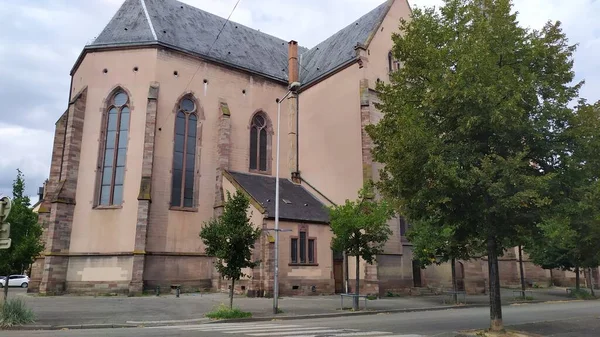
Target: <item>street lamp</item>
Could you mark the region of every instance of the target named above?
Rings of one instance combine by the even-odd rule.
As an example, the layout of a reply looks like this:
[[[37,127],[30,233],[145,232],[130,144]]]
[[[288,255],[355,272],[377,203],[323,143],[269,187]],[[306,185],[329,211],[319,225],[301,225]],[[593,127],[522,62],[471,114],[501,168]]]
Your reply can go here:
[[[278,107],[277,113],[276,148],[276,175],[275,210],[275,253],[274,280],[273,314],[278,314],[278,305],[279,283],[278,285],[279,277],[279,257],[278,253],[279,249],[279,197],[279,180],[280,146],[280,132],[281,102],[291,94],[297,92],[301,85],[299,82],[294,82],[289,85],[288,92],[280,99],[275,99]]]

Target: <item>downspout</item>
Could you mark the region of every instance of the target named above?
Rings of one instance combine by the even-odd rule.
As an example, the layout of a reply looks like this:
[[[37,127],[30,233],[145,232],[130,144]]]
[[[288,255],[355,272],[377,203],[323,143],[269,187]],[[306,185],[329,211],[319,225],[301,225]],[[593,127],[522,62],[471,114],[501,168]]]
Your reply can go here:
[[[299,111],[300,99],[299,101],[300,91],[296,94],[296,170],[295,170],[298,177],[301,177],[299,167]]]

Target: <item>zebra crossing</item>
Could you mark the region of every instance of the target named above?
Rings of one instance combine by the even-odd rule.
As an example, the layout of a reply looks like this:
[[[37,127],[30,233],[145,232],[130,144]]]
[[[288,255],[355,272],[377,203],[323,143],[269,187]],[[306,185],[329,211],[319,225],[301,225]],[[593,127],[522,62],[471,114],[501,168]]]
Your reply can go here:
[[[306,326],[291,324],[259,323],[220,323],[218,324],[210,324],[188,325],[171,326],[151,327],[151,329],[164,329],[186,331],[193,331],[209,333],[211,336],[217,334],[244,336],[267,337],[287,337],[356,337],[360,336],[379,337],[426,337],[420,335],[408,334],[402,335],[384,331],[363,331],[355,329],[337,328],[332,328],[324,326]]]

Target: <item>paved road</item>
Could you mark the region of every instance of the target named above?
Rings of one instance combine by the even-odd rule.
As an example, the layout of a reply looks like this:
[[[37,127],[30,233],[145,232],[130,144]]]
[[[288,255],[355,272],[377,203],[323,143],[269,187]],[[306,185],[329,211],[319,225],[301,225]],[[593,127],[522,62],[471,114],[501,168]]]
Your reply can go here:
[[[8,337],[56,337],[60,336],[73,337],[112,337],[121,336],[144,337],[175,336],[181,337],[238,336],[291,336],[295,337],[318,336],[373,336],[392,337],[401,336],[405,337],[428,336],[453,336],[454,331],[483,328],[488,326],[489,315],[487,309],[478,308],[422,312],[346,317],[323,319],[277,321],[246,323],[217,323],[150,328],[54,331],[3,331],[2,335]],[[504,308],[505,324],[534,333],[542,333],[546,336],[567,337],[600,336],[600,301],[578,301],[566,303],[515,305]]]

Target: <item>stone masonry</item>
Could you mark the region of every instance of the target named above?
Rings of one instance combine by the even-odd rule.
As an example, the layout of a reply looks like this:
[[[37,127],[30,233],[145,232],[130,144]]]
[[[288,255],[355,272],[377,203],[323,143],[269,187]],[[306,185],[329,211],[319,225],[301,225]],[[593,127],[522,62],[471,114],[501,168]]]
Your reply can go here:
[[[38,221],[42,226],[44,233],[42,240],[43,244],[47,247],[47,237],[46,233],[48,229],[51,215],[51,205],[50,201],[55,190],[60,178],[60,172],[63,155],[64,144],[66,132],[68,116],[68,109],[58,120],[55,125],[55,132],[54,136],[52,158],[49,178],[44,190],[43,200],[38,212]],[[31,268],[30,283],[28,287],[28,292],[38,292],[42,277],[45,260],[45,256],[42,252],[42,255],[36,258]]]
[[[149,225],[151,201],[152,191],[151,192],[156,129],[157,107],[158,103],[159,83],[152,83],[149,88],[146,112],[146,120],[144,142],[144,153],[142,165],[142,174],[138,199],[138,207],[135,242],[131,280],[129,287],[129,294],[140,294],[143,290],[143,278],[144,272],[147,235],[147,229]]]
[[[50,200],[51,208],[47,233],[46,255],[39,292],[51,294],[63,293],[66,289],[66,281],[72,224],[75,205],[82,139],[88,87],[84,87],[72,100],[69,105],[68,113],[66,117],[66,128],[60,166],[58,185],[54,186]]]

